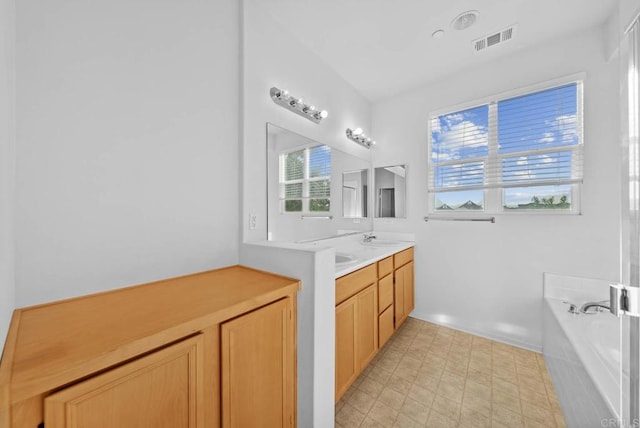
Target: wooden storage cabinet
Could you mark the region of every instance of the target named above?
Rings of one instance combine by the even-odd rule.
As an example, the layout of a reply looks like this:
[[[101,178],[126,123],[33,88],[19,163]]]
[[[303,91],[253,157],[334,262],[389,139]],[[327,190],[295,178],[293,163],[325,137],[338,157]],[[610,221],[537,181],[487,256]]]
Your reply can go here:
[[[414,308],[413,253],[413,247],[339,278],[336,281],[336,345],[335,402],[339,400],[353,382]]]
[[[299,281],[239,266],[221,269],[15,311],[0,365],[0,428],[36,428],[43,422],[47,428],[121,428],[156,427],[162,428],[257,427],[296,427],[296,294],[300,287]]]
[[[284,299],[223,324],[221,332],[221,341],[222,427],[294,427],[295,379],[295,334],[292,315],[293,309],[291,299]]]
[[[340,278],[336,281],[336,310],[335,331],[336,343],[335,394],[336,403],[375,355],[378,349],[378,296],[376,268],[375,264]]]
[[[162,428],[194,428],[204,425],[203,390],[203,345],[202,334],[171,346],[50,395],[45,400],[45,428],[108,428],[112,427],[125,428],[153,427]]]

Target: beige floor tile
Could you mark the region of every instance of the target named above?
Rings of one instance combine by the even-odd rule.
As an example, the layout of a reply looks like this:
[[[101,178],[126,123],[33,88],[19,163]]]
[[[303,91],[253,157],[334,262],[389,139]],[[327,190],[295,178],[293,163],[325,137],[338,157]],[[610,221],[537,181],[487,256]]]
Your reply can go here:
[[[398,415],[398,411],[379,401],[377,401],[369,412],[368,416],[378,422],[387,427],[392,427]]]
[[[421,424],[426,424],[429,413],[430,408],[429,407],[409,398],[407,398],[403,404],[402,408],[400,409],[400,413]]]
[[[432,404],[435,397],[435,393],[419,385],[414,383],[408,392],[407,397],[412,399],[426,406],[430,407]]]
[[[387,383],[388,387],[402,394],[406,395],[411,387],[412,384],[413,383],[395,374],[393,374]]]
[[[513,394],[499,390],[493,390],[492,395],[491,401],[493,406],[501,406],[519,414],[522,413],[520,401],[518,394]]]
[[[528,402],[523,400],[522,405],[522,412],[525,418],[536,420],[542,423],[546,423],[547,425],[552,426],[555,424],[555,419],[552,411]]]
[[[426,425],[418,423],[409,417],[403,414],[399,414],[393,426],[395,428],[422,428]]]
[[[501,406],[492,405],[492,425],[494,421],[512,428],[523,427],[523,420],[522,415],[509,409],[505,408]]]
[[[567,428],[543,357],[537,353],[425,322],[409,318],[366,368],[335,407],[336,428],[367,427],[438,427],[480,428],[551,427]]]
[[[480,414],[489,418],[491,417],[492,410],[490,397],[481,397],[473,395],[465,396],[463,399],[462,405],[462,409],[468,409]]]
[[[358,387],[358,389],[376,398],[377,398],[380,393],[384,388],[384,384],[377,381],[367,376],[363,376],[364,378]]]
[[[467,408],[463,407],[461,413],[459,424],[459,428],[491,428],[491,421],[490,417],[479,413]]]
[[[461,404],[447,398],[447,397],[436,395],[432,404],[431,409],[435,411],[452,419],[458,420],[460,415],[461,408]]]
[[[345,401],[356,409],[366,415],[376,400],[376,398],[358,389]]]
[[[456,428],[458,425],[458,421],[454,419],[450,418],[435,411],[430,411],[426,427],[429,428]]]
[[[369,417],[365,417],[365,418],[360,426],[360,428],[385,428],[388,427],[374,420]]]
[[[389,387],[385,387],[378,397],[377,400],[383,403],[396,410],[400,409],[406,397],[406,395],[396,391]]]
[[[341,410],[340,410],[336,416],[336,422],[340,424],[344,428],[358,428],[366,416],[363,413],[354,408],[347,403],[345,403]]]
[[[418,368],[414,368],[403,366],[398,366],[394,372],[393,372],[395,375],[400,377],[411,382],[413,382],[416,378],[418,374]]]

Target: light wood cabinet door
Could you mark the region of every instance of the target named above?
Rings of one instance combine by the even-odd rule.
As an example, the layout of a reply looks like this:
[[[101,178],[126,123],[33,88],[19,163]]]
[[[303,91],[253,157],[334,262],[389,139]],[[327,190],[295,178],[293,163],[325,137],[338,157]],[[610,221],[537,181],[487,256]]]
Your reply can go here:
[[[378,308],[380,313],[393,304],[394,297],[393,278],[393,274],[390,274],[378,280],[378,287],[379,295],[378,293],[379,304]]]
[[[374,357],[378,349],[378,306],[377,285],[373,284],[358,294],[357,305],[357,323],[356,327],[357,341],[356,353],[358,357],[358,372],[361,372]]]
[[[270,428],[295,426],[295,329],[292,298],[286,298],[268,305],[223,324],[221,328],[221,338],[222,428],[257,427]]]
[[[415,298],[414,269],[414,262],[412,261],[405,265],[404,277],[405,294],[405,309],[407,315],[415,309]]]
[[[204,426],[204,406],[202,394],[203,358],[203,344],[202,335],[198,335],[74,385],[48,396],[45,400],[45,427],[52,428],[195,428]]]
[[[407,317],[409,313],[415,308],[414,297],[414,263],[412,261],[395,270],[394,300],[395,312],[395,328],[397,329]]]
[[[355,295],[342,303],[336,307],[335,334],[336,359],[335,366],[335,401],[337,402],[358,375],[359,367],[357,352],[357,333],[358,313],[357,309],[358,295]]]
[[[390,306],[379,315],[379,346],[381,349],[392,335],[394,331],[394,317],[393,306]]]

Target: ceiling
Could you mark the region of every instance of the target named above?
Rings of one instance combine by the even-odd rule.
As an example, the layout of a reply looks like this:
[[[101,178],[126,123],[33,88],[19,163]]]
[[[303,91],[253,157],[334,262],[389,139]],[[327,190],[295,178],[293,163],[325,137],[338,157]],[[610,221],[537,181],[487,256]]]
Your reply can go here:
[[[287,30],[321,58],[370,101],[376,101],[441,78],[451,73],[502,57],[541,43],[557,40],[592,27],[601,26],[615,10],[616,0],[324,0],[320,1],[298,0],[259,0],[260,4]],[[515,36],[511,41],[474,53],[472,47],[472,41],[499,31],[517,23]],[[450,24],[457,15],[468,10],[477,10],[480,14],[475,24],[466,30],[458,31],[451,28]],[[436,40],[430,35],[439,28],[445,31],[444,37]]]

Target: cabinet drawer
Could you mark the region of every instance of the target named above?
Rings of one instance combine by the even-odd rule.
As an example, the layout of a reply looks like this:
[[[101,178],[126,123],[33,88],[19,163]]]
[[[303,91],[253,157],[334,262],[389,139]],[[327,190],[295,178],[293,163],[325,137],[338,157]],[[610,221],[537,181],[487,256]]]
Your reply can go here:
[[[387,275],[392,272],[393,268],[393,256],[390,256],[382,260],[378,261],[378,278],[381,278]]]
[[[376,282],[377,278],[377,267],[375,263],[339,278],[336,280],[335,289],[336,296],[335,299],[335,304],[337,305],[354,295],[368,286]]]
[[[378,304],[379,312],[381,313],[393,303],[393,275],[389,274],[383,278],[378,281]]]
[[[393,306],[389,306],[383,313],[379,315],[378,320],[379,344],[379,348],[382,348],[389,338],[390,338],[394,331],[394,325],[393,314],[394,316]]]
[[[398,253],[394,254],[393,258],[394,260],[394,268],[398,269],[397,268],[413,260],[414,256],[414,250],[413,248],[409,248]]]

